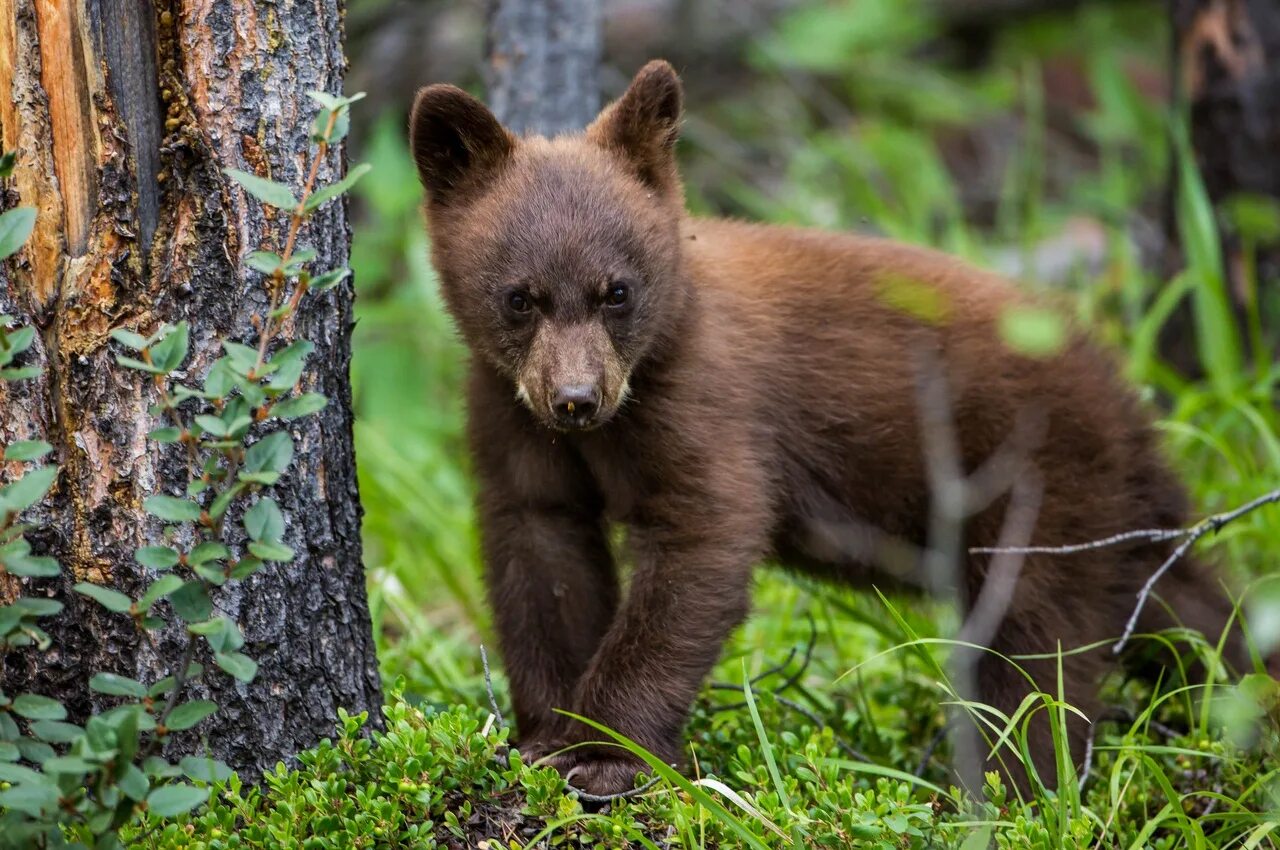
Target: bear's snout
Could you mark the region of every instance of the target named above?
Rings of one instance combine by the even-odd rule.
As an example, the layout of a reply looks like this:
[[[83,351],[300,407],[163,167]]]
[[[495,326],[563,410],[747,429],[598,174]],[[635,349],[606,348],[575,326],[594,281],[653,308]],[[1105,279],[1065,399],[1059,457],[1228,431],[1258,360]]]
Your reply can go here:
[[[597,386],[586,384],[570,384],[558,387],[552,400],[552,412],[558,424],[567,429],[587,427],[593,423],[600,408],[601,393]]]

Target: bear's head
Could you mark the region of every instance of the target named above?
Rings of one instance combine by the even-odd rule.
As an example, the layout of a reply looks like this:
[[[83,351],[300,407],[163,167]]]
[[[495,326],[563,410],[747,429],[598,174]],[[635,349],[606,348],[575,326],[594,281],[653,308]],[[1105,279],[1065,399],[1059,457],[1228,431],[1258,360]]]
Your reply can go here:
[[[620,99],[606,107],[584,133],[551,138],[514,136],[482,103],[454,86],[432,85],[418,92],[410,121],[410,143],[424,188],[433,255],[447,306],[470,349],[511,381],[512,391],[546,426],[560,430],[586,429],[607,422],[626,398],[634,369],[663,346],[685,305],[679,267],[683,195],[674,158],[683,98],[680,80],[668,62],[654,61],[643,67]]]

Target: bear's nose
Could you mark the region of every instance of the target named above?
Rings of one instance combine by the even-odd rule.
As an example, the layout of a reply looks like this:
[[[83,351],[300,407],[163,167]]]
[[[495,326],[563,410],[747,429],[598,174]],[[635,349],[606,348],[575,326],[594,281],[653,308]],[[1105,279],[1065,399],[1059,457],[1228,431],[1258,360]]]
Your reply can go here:
[[[584,427],[593,420],[599,408],[600,394],[596,387],[589,385],[565,385],[559,387],[552,402],[552,409],[558,421],[567,427]]]

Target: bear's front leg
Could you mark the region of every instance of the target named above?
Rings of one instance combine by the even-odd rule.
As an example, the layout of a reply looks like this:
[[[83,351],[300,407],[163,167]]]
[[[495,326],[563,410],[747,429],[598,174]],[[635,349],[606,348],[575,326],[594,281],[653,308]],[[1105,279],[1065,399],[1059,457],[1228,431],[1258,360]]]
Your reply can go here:
[[[731,516],[703,507],[650,525],[632,529],[630,538],[636,564],[627,598],[574,692],[573,711],[631,738],[670,764],[679,760],[681,732],[690,707],[731,631],[748,613],[751,570],[764,553],[759,541],[763,527],[748,528],[740,516]],[[631,789],[642,764],[617,746],[579,746],[549,759],[573,786],[594,794],[611,794]],[[558,724],[557,737],[572,743],[608,740],[607,736],[579,722],[566,718]]]
[[[493,505],[480,509],[486,568],[486,581],[515,710],[520,749],[535,759],[560,745],[556,739],[548,737],[557,717],[553,709],[572,708],[574,689],[613,617],[618,594],[612,559],[600,517],[568,507]]]

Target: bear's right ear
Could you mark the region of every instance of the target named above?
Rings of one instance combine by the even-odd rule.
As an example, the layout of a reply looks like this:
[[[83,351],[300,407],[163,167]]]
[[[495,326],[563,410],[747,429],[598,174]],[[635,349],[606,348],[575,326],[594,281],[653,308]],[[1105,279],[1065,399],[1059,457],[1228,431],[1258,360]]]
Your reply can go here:
[[[478,185],[497,172],[513,151],[516,139],[480,101],[455,86],[437,83],[422,89],[417,94],[410,118],[410,145],[422,183],[432,203],[447,204],[456,197],[458,191]]]

